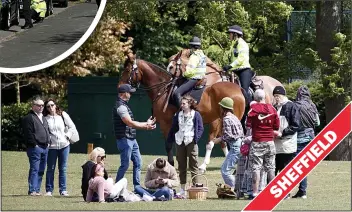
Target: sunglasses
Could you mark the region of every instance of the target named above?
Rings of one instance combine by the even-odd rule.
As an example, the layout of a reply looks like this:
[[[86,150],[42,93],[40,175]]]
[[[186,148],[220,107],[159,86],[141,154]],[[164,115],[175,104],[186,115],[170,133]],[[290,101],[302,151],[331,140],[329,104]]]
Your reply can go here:
[[[39,107],[44,107],[44,105],[42,104],[34,104]]]
[[[105,159],[107,157],[105,156],[97,156],[101,158],[101,160]]]
[[[54,104],[48,104],[46,107],[48,108],[53,107],[56,105]]]

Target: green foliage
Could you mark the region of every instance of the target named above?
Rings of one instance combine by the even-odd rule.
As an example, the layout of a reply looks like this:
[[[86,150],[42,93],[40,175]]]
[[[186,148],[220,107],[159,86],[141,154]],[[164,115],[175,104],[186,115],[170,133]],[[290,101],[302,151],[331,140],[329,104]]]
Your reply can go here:
[[[121,21],[131,23],[131,29],[129,32],[134,39],[134,50],[138,57],[157,64],[164,64],[171,55],[183,48],[188,41],[189,37],[185,36],[180,27],[179,22],[185,21],[187,17],[186,2],[175,2],[177,3],[170,2],[166,3],[155,1],[150,1],[142,2],[136,1],[132,2],[116,1],[107,8],[107,13]]]
[[[332,70],[332,74],[328,76],[329,75],[324,75],[323,78],[324,81],[327,82],[328,86],[324,88],[325,93],[330,97],[336,95],[343,95],[347,97],[346,102],[350,102],[351,90],[351,75],[352,71],[351,66],[352,62],[351,57],[351,47],[352,43],[350,38],[347,38],[347,36],[341,33],[337,33],[335,36],[335,40],[338,45],[332,49],[332,60],[330,66],[325,68]]]
[[[23,140],[23,136],[21,124],[21,118],[25,116],[29,111],[31,107],[29,103],[19,103],[21,104],[3,105],[1,107],[1,123],[2,127],[1,131],[2,135],[1,148],[4,150],[20,150],[25,148],[25,144]]]

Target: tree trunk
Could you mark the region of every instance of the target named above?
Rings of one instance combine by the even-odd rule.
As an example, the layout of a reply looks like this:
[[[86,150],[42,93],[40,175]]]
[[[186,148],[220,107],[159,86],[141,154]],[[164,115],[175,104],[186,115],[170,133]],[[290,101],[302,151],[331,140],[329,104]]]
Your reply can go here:
[[[322,60],[330,64],[331,60],[331,50],[337,45],[334,41],[334,35],[340,31],[342,15],[341,10],[341,1],[320,1],[316,3],[317,14],[316,12],[316,40],[317,50],[319,55]],[[324,101],[325,105],[325,110],[326,120],[328,124],[345,106],[345,96],[343,95],[328,98]],[[345,140],[341,142],[329,156],[329,160],[351,160],[351,138],[349,135]],[[328,68],[323,70],[322,71],[322,76],[327,75],[331,75],[333,72],[333,70]],[[323,84],[326,88],[328,82],[323,80]]]
[[[15,87],[16,91],[16,103],[19,104],[20,104],[21,99],[20,98],[20,78],[19,74],[16,74],[16,78],[15,85],[16,89]]]

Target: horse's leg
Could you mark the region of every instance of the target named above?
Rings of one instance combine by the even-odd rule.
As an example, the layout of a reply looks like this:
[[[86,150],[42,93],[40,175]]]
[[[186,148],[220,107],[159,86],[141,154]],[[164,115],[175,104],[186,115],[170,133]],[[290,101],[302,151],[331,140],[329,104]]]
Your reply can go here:
[[[173,143],[168,143],[167,139],[169,131],[171,127],[171,122],[169,121],[163,120],[158,123],[161,125],[159,125],[162,132],[164,136],[165,140],[165,148],[167,153],[168,161],[172,166],[174,166],[173,151]]]
[[[200,173],[204,173],[206,169],[206,167],[210,162],[210,158],[212,150],[212,149],[214,146],[213,138],[214,139],[218,135],[220,131],[220,127],[221,121],[219,118],[211,123],[210,124],[209,141],[206,146],[206,151],[204,160],[203,164],[200,165],[199,168]]]

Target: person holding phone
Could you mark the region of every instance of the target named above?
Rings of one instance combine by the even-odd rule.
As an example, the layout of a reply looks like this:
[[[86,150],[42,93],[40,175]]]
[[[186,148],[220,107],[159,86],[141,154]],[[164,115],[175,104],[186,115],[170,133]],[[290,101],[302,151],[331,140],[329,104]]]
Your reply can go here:
[[[164,201],[171,200],[173,196],[173,188],[179,185],[178,176],[175,168],[168,163],[164,158],[158,158],[152,162],[148,167],[145,179],[145,183],[146,189],[141,186],[135,186],[135,193],[139,194],[143,199],[145,201],[150,201],[155,200]]]

